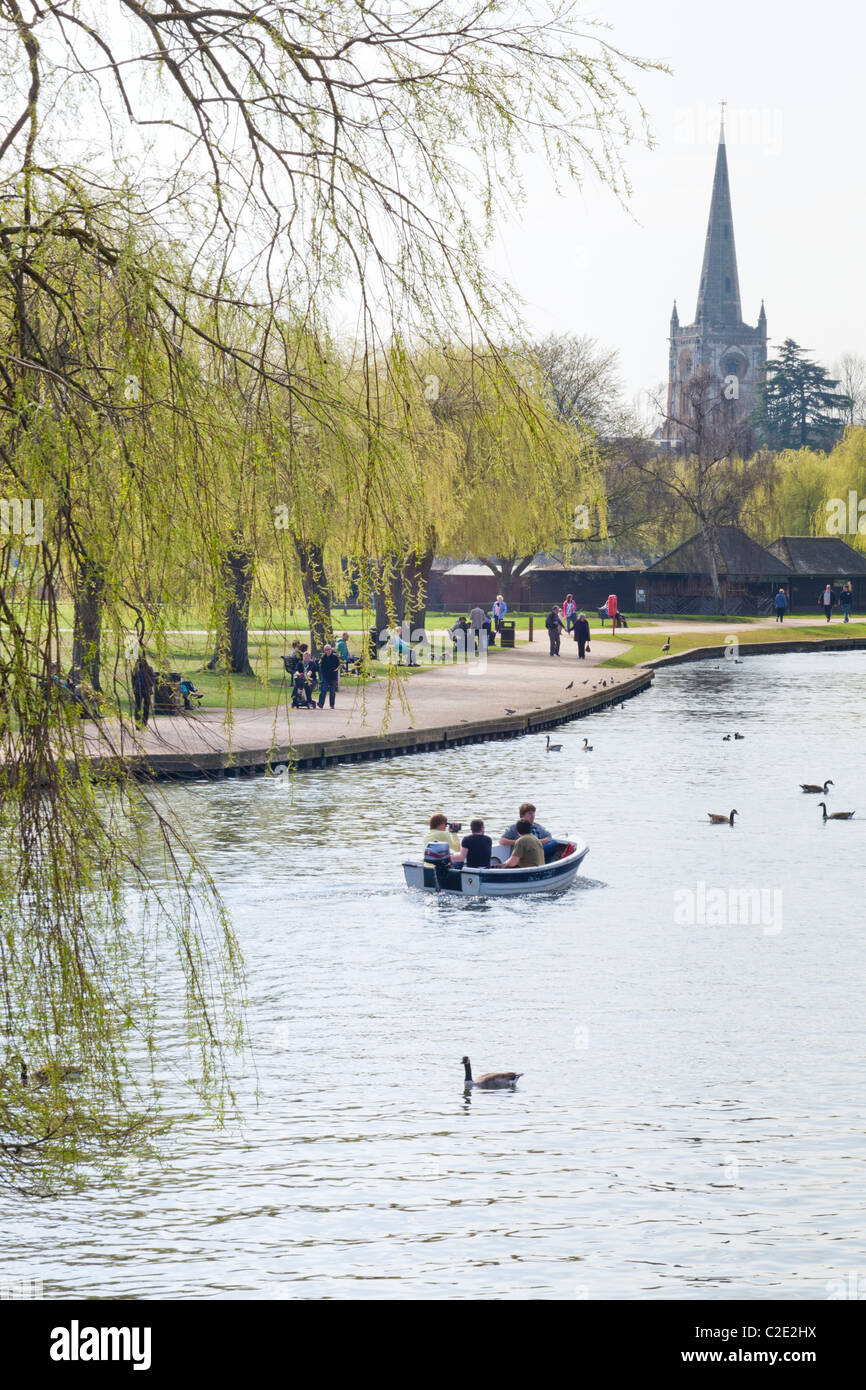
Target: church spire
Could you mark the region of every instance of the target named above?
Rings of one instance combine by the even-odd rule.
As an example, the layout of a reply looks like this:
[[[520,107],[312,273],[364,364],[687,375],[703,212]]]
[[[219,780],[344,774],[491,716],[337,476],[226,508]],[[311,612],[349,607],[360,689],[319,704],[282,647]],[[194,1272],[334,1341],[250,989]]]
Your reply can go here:
[[[726,151],[723,110],[722,118],[696,315],[696,321],[723,327],[734,327],[742,322]]]

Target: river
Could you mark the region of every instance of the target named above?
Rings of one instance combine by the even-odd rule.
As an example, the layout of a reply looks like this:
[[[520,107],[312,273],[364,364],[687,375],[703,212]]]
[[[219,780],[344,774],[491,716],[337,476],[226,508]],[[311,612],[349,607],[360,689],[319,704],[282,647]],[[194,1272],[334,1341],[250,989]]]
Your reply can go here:
[[[866,1153],[863,1120],[863,886],[866,845],[866,653],[766,656],[669,668],[641,697],[561,728],[562,753],[545,754],[544,735],[274,778],[168,786],[164,792],[205,856],[232,911],[250,974],[249,1024],[256,1055],[238,1077],[245,1119],[220,1131],[206,1114],[190,1116],[180,1074],[167,1073],[167,1105],[181,1113],[161,1156],[111,1182],[38,1204],[3,1195],[4,1279],[41,1279],[46,1297],[227,1298],[827,1298],[864,1268]],[[406,891],[400,866],[434,809],[501,830],[529,797],[547,827],[581,833],[591,846],[577,885],[563,896],[467,903]],[[463,1095],[462,1054],[480,1071],[507,1068],[526,1073],[516,1091]],[[817,802],[798,783],[833,778],[829,808],[856,809],[854,821],[823,824]],[[740,811],[734,827],[709,825],[706,812]]]

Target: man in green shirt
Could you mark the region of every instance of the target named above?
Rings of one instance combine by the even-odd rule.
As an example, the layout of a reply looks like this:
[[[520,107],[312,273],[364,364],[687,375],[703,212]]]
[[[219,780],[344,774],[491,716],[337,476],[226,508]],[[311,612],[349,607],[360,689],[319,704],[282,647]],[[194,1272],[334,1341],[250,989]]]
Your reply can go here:
[[[519,820],[516,824],[518,837],[513,847],[513,853],[502,867],[509,868],[526,868],[543,866],[545,861],[543,848],[537,836],[532,833],[532,823],[525,820]]]

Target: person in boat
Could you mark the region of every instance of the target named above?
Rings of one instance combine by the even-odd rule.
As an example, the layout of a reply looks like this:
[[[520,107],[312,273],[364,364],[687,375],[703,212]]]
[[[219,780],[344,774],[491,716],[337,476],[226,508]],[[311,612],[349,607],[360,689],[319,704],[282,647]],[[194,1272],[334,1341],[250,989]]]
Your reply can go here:
[[[545,847],[552,846],[555,842],[549,831],[535,821],[536,808],[533,803],[522,803],[519,809],[519,817],[516,822],[503,831],[499,843],[504,846],[513,846],[523,832],[519,829],[521,822],[528,822],[530,826],[530,833],[537,838]]]
[[[484,822],[480,819],[473,819],[470,823],[470,834],[462,839],[460,852],[452,856],[452,864],[464,864],[467,869],[486,869],[491,867],[492,839],[485,832]]]
[[[429,822],[429,828],[424,835],[424,845],[422,857],[427,858],[427,846],[432,842],[448,844],[449,849],[449,858],[459,854],[461,846],[458,834],[452,830],[446,816],[440,813],[432,815]]]
[[[501,867],[506,868],[523,868],[542,867],[545,862],[545,853],[540,840],[533,830],[533,823],[527,819],[519,819],[514,828],[519,832],[513,847],[513,851],[510,857]]]

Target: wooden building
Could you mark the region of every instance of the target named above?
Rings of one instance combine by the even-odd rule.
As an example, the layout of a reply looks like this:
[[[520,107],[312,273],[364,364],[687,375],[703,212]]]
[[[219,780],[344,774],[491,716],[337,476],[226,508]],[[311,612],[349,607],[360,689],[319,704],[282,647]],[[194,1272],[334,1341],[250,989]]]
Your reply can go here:
[[[819,610],[819,597],[828,582],[838,591],[849,580],[852,585],[855,609],[861,612],[866,604],[866,556],[838,537],[824,536],[783,536],[772,542],[768,549],[788,566],[791,576],[785,584],[791,610],[803,615]]]
[[[786,584],[792,575],[789,566],[775,554],[750,538],[739,526],[710,527],[710,537],[721,593],[721,602],[714,597],[711,562],[704,534],[698,533],[646,569],[638,586],[645,593],[645,602],[636,606],[648,613],[689,614],[765,615],[771,612],[774,595],[780,584]]]

